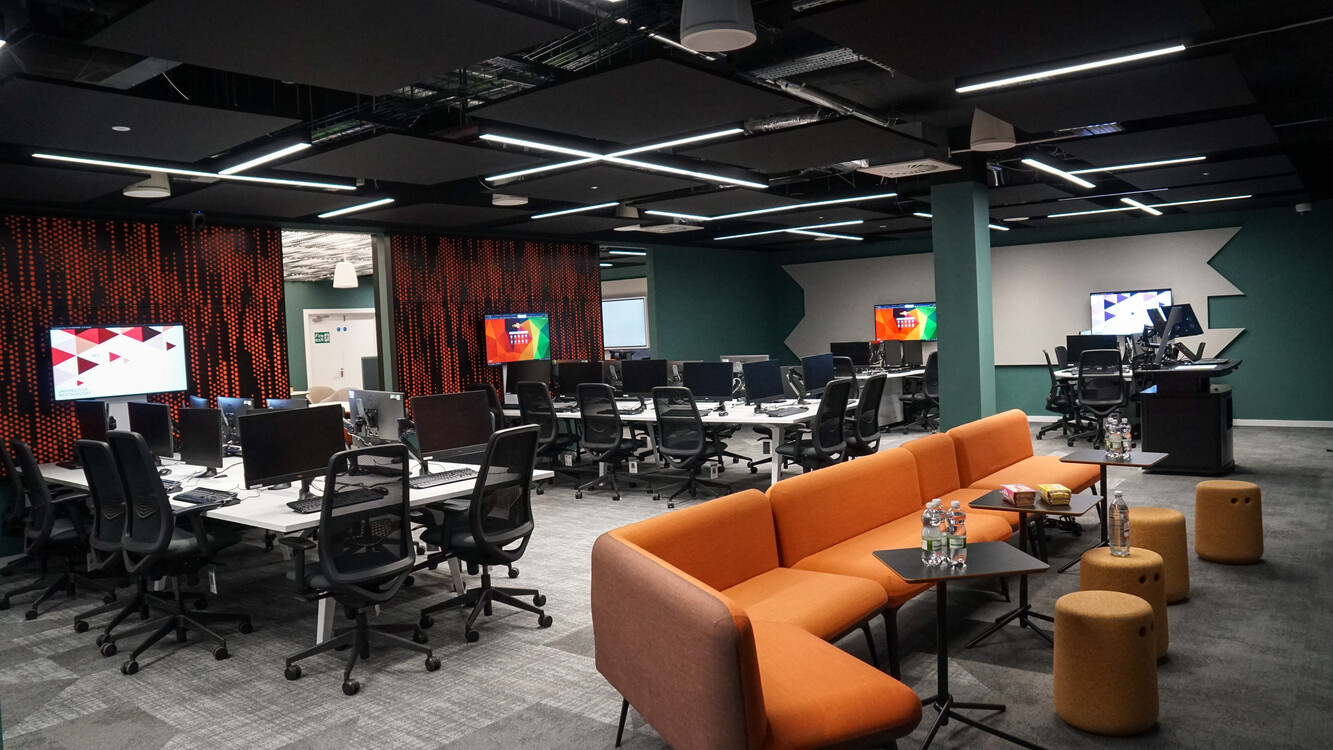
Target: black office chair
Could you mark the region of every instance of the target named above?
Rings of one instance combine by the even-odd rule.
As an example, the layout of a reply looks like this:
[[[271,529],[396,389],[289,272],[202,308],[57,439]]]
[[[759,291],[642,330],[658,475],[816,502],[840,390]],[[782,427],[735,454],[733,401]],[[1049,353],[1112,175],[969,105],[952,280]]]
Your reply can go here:
[[[938,429],[938,410],[939,404],[937,352],[932,352],[927,358],[920,386],[911,393],[905,393],[899,396],[900,401],[907,407],[915,409],[916,418],[903,428],[906,435],[914,424],[932,433]]]
[[[493,431],[506,428],[506,418],[503,412],[503,403],[495,387],[488,383],[475,383],[466,386],[464,391],[478,391],[485,392],[487,396],[489,409],[492,415]]]
[[[583,383],[578,385],[577,394],[583,427],[582,444],[595,462],[605,465],[606,473],[580,485],[576,491],[575,498],[581,498],[583,490],[610,485],[613,491],[613,500],[620,500],[618,473],[624,461],[636,456],[637,452],[645,447],[644,440],[625,438],[622,423],[611,386],[600,383]]]
[[[214,631],[218,623],[237,623],[239,632],[246,635],[254,630],[248,615],[185,610],[185,584],[197,585],[200,572],[210,565],[217,552],[239,542],[241,536],[235,530],[221,527],[210,529],[203,514],[220,506],[214,503],[196,505],[177,511],[173,509],[151,453],[141,435],[125,431],[109,431],[106,438],[122,480],[128,511],[121,543],[125,569],[131,575],[148,579],[163,577],[172,579],[173,598],[170,613],[124,633],[107,633],[102,645],[145,633],[149,634],[121,666],[121,674],[132,675],[139,670],[138,657],[173,630],[178,642],[184,642],[189,631],[215,644],[211,654],[219,660],[229,657],[225,638]]]
[[[478,641],[480,634],[474,627],[481,614],[491,615],[493,603],[501,603],[538,615],[538,628],[548,628],[553,619],[541,609],[547,599],[536,590],[494,587],[488,570],[493,566],[511,566],[522,557],[535,527],[531,506],[530,490],[538,441],[538,427],[532,424],[496,432],[489,440],[469,506],[467,527],[455,526],[422,533],[423,540],[447,548],[463,562],[481,568],[481,585],[462,595],[422,609],[419,627],[428,629],[434,623],[431,615],[449,609],[469,606],[473,608],[465,624],[465,638],[469,643]],[[532,597],[532,604],[519,600],[519,596]]]
[[[1067,347],[1058,345],[1054,347],[1054,351],[1056,359],[1056,364],[1059,369],[1067,368],[1070,364],[1068,358]]]
[[[1037,438],[1041,440],[1048,431],[1061,430],[1063,436],[1068,436],[1072,430],[1080,429],[1077,423],[1077,410],[1074,405],[1073,388],[1069,382],[1060,380],[1056,375],[1056,368],[1052,361],[1049,353],[1043,350],[1050,381],[1050,388],[1045,405],[1046,410],[1058,415],[1057,420],[1041,428],[1038,432]]]
[[[288,536],[280,542],[295,551],[293,576],[303,597],[313,600],[331,595],[356,625],[325,641],[286,658],[284,674],[289,681],[301,678],[300,660],[347,646],[348,654],[341,687],[346,695],[356,695],[361,685],[350,676],[357,660],[370,658],[371,644],[405,649],[426,655],[426,671],[438,671],[440,663],[426,643],[427,637],[415,625],[369,626],[369,612],[391,600],[404,585],[416,561],[410,521],[408,450],[401,444],[385,444],[341,452],[331,457],[325,477],[317,540]],[[381,475],[353,474],[348,471],[364,458],[373,463],[401,466],[399,476],[387,480]],[[367,495],[363,501],[336,509],[332,503],[347,492]],[[318,559],[307,563],[305,552],[317,548]],[[412,641],[393,634],[412,631]]]
[[[847,405],[854,381],[849,378],[839,378],[828,382],[815,414],[812,428],[798,428],[795,439],[778,446],[776,452],[795,461],[806,472],[841,462],[847,447],[845,424]]]
[[[654,500],[660,500],[662,493],[675,490],[668,498],[668,508],[675,508],[674,499],[686,491],[694,498],[701,487],[712,497],[717,497],[719,493],[710,490],[728,490],[727,486],[721,483],[698,478],[701,468],[710,458],[712,444],[691,391],[685,387],[667,386],[653,388],[652,395],[656,414],[657,450],[667,470],[682,470],[686,475],[684,480],[660,489],[654,494]]]
[[[851,357],[833,357],[834,367],[834,377],[839,378],[848,378],[852,379],[852,390],[850,396],[851,399],[857,399],[859,395],[859,386],[856,380],[856,369]]]
[[[125,573],[121,542],[126,521],[126,506],[124,489],[108,445],[102,441],[78,440],[74,446],[86,479],[92,506],[92,517],[87,564],[88,573],[103,579],[125,579]],[[98,646],[102,646],[106,636],[133,611],[146,611],[145,589],[141,582],[141,591],[127,603],[116,600],[114,593],[107,596],[103,605],[77,614],[73,625],[75,632],[86,632],[89,628],[88,619],[120,609],[118,614],[98,638]]]
[[[879,411],[883,393],[887,383],[887,374],[877,374],[868,379],[862,389],[860,398],[852,416],[847,418],[845,431],[846,447],[844,459],[872,455],[877,452],[881,434],[879,428]]]
[[[524,425],[534,425],[539,428],[537,456],[548,461],[550,469],[559,477],[564,477],[578,483],[577,475],[560,467],[557,458],[560,453],[575,448],[579,443],[579,436],[563,432],[546,384],[535,382],[519,382],[514,386],[518,397],[521,420]],[[537,495],[542,493],[541,488],[536,488]]]
[[[1104,419],[1124,406],[1128,399],[1128,384],[1122,375],[1120,351],[1116,349],[1083,350],[1079,359],[1076,400],[1079,410],[1089,413],[1096,426],[1082,434],[1072,436],[1067,439],[1067,444],[1071,447],[1076,439],[1092,437],[1094,448],[1100,448],[1104,443]]]

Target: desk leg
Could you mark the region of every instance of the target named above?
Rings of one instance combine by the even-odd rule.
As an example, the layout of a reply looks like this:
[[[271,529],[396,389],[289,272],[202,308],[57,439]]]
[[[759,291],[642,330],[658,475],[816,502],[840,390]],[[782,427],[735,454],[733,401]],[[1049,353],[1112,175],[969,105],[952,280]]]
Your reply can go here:
[[[767,455],[771,463],[770,473],[771,471],[770,484],[776,484],[781,478],[781,456],[777,453],[777,449],[784,439],[784,427],[777,425],[772,426],[773,438],[770,442],[770,449]]]
[[[1031,617],[1053,622],[1050,616],[1032,611],[1028,598],[1028,576],[1023,573],[1020,577],[1018,607],[994,620],[994,624],[966,644],[964,648],[970,648],[980,643],[1012,621],[1017,619],[1021,628],[1029,628],[1053,646],[1053,637],[1030,621]],[[1026,550],[1029,542],[1028,527],[1029,514],[1020,510],[1020,533],[1019,548]]]
[[[453,592],[457,595],[461,595],[465,593],[466,589],[465,583],[462,577],[461,564],[457,557],[449,557],[448,562],[453,589]]]
[[[1100,539],[1099,543],[1089,548],[1085,552],[1109,545],[1108,515],[1109,511],[1108,497],[1109,493],[1107,484],[1108,468],[1107,464],[1100,464],[1101,497],[1099,503],[1100,527]],[[1080,562],[1083,552],[1079,555],[1061,567],[1057,572],[1062,573]]]
[[[322,643],[332,638],[334,633],[334,621],[336,614],[336,603],[332,597],[325,597],[318,600],[316,644]]]

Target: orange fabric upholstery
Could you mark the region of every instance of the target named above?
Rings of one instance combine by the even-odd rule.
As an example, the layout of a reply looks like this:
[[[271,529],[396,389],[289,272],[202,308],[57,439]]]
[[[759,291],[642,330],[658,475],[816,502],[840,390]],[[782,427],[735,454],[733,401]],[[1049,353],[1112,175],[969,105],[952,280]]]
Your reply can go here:
[[[946,434],[938,433],[906,442],[901,447],[914,455],[920,497],[923,503],[936,498],[942,499],[945,495],[962,487],[955,455],[954,440]]]
[[[1030,430],[1026,416],[1022,411],[1015,409],[958,426],[948,431],[947,435],[954,440],[960,486],[971,486],[979,480],[1033,456]]]
[[[1057,483],[1065,485],[1073,492],[1081,492],[1099,481],[1100,471],[1098,466],[1089,464],[1063,463],[1055,456],[1031,456],[1017,463],[994,472],[970,483],[971,488],[996,489],[1007,483],[1021,483],[1035,488],[1037,484],[1048,483]]]
[[[775,568],[727,589],[722,593],[744,609],[748,616],[755,621],[784,623],[796,626],[824,640],[835,640],[856,628],[869,617],[883,609],[887,602],[885,592],[873,581],[858,577],[784,568]]]
[[[923,503],[919,492],[913,455],[899,447],[862,458],[782,480],[769,488],[768,496],[772,504],[781,564],[788,567],[813,554],[907,515],[919,513]]]

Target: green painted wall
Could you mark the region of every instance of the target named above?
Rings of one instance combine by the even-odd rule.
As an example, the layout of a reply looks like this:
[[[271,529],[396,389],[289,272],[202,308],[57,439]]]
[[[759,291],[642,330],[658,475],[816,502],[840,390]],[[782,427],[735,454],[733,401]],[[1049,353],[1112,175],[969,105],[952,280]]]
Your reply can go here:
[[[292,389],[298,391],[307,389],[306,374],[303,310],[312,309],[374,308],[374,276],[362,276],[356,289],[333,289],[331,279],[312,282],[284,282],[289,368],[289,376]]]

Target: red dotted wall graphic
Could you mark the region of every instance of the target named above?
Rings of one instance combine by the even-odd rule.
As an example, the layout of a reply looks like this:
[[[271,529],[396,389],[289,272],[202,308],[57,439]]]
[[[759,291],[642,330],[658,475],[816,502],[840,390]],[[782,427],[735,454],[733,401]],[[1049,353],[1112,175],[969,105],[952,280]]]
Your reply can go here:
[[[48,332],[52,326],[69,326],[179,323],[185,326],[190,392],[207,396],[285,397],[289,392],[280,231],[270,229],[219,227],[192,230],[182,225],[23,216],[0,216],[0,261],[6,279],[0,301],[0,439],[15,437],[31,443],[40,462],[70,458],[77,431],[70,403],[54,401]],[[182,406],[185,393],[150,395],[150,400]]]

